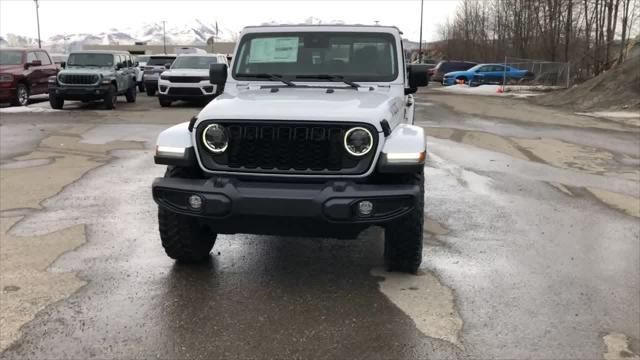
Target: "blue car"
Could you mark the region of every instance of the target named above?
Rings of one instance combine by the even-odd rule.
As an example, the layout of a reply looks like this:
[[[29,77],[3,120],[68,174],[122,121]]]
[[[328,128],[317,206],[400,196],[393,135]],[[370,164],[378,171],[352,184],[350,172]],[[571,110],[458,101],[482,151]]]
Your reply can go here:
[[[463,80],[465,84],[469,84],[469,86],[475,86],[490,83],[497,83],[502,84],[505,77],[505,64],[479,64],[465,71],[457,71],[446,73],[443,78],[442,84],[446,86],[456,84],[458,80]],[[533,78],[533,73],[526,70],[521,70],[510,66],[506,66],[506,81],[514,80],[519,81],[525,79]]]

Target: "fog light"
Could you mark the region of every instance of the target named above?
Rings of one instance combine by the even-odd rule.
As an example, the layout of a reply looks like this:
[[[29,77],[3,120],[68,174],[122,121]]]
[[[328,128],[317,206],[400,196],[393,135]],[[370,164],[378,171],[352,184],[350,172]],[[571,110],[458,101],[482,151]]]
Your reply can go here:
[[[363,216],[367,216],[371,214],[373,210],[373,203],[369,201],[362,201],[358,203],[358,208],[359,214]]]
[[[190,207],[197,210],[198,208],[199,210],[202,206],[202,199],[200,196],[196,195],[191,195],[188,200],[189,204]]]
[[[95,90],[95,94],[98,95],[100,94],[100,90]]]

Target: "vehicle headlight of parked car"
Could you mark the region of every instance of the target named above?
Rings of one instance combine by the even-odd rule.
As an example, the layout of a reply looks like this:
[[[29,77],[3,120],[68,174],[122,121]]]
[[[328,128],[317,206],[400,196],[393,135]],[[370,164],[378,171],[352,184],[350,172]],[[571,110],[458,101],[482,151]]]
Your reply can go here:
[[[222,125],[214,123],[208,126],[203,132],[202,139],[205,146],[208,150],[215,154],[221,154],[227,149],[229,141],[229,137],[226,129]]]
[[[0,74],[0,82],[12,82],[13,80],[13,75],[9,74]]]
[[[160,79],[165,80],[170,80],[170,77],[167,75],[162,75],[161,74]]]

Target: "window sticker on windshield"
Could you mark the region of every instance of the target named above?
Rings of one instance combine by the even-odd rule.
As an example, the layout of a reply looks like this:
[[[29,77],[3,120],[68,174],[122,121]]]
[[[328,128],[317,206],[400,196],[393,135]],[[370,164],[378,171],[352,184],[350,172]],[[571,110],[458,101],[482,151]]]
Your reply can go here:
[[[248,62],[251,63],[274,63],[280,62],[290,63],[297,62],[298,46],[299,41],[298,37],[283,37],[281,38],[256,38],[251,41],[250,56]]]

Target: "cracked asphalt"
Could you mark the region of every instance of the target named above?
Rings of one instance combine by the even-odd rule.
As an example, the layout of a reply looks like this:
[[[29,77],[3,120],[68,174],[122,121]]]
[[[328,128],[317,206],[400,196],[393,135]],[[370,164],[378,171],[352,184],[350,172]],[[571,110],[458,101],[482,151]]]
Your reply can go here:
[[[174,358],[186,359],[235,358],[293,358],[420,359],[523,358],[567,359],[634,358],[640,351],[640,127],[584,116],[508,98],[453,95],[426,89],[416,99],[417,123],[427,131],[425,260],[418,276],[388,273],[382,269],[382,230],[372,228],[353,241],[245,235],[220,236],[207,263],[196,266],[177,266],[163,252],[157,232],[156,207],[150,196],[150,182],[165,170],[152,162],[156,135],[170,125],[187,120],[200,109],[184,105],[161,110],[156,99],[140,95],[136,104],[121,104],[116,111],[106,111],[93,104],[73,104],[61,112],[0,113],[0,341],[1,359]],[[30,105],[47,109],[46,102]]]

